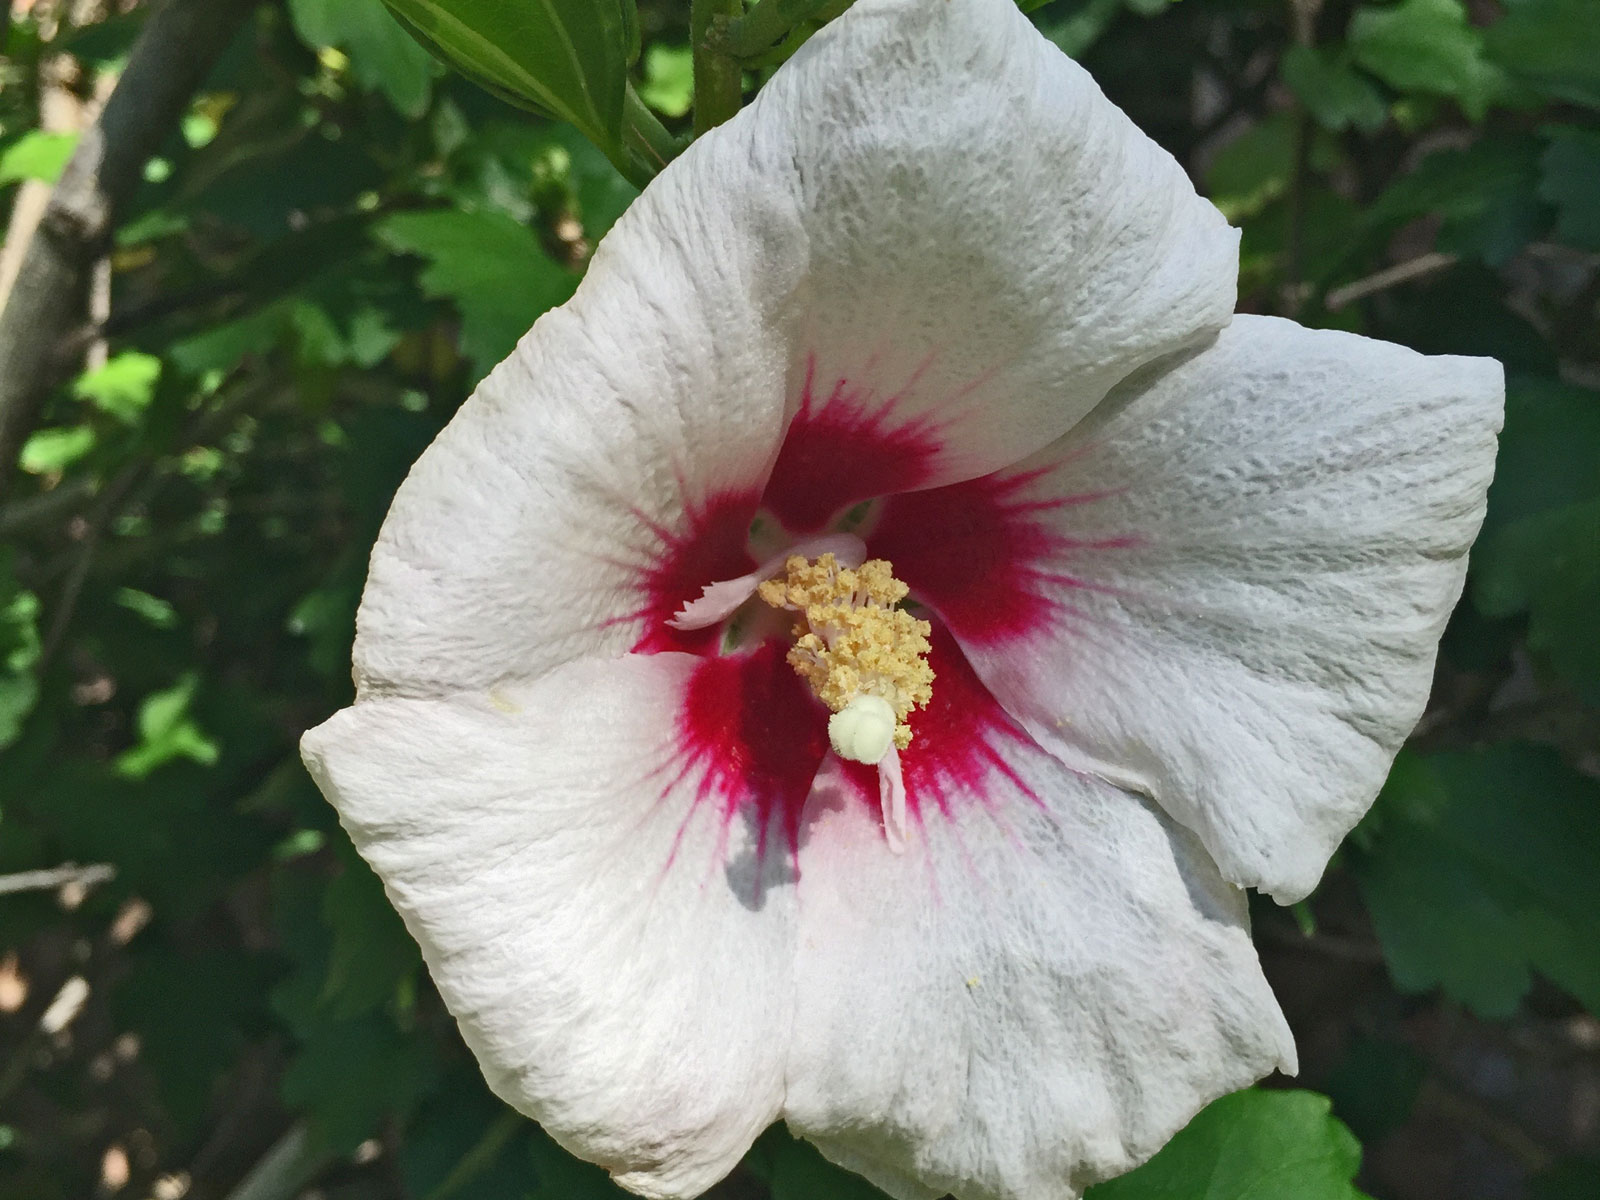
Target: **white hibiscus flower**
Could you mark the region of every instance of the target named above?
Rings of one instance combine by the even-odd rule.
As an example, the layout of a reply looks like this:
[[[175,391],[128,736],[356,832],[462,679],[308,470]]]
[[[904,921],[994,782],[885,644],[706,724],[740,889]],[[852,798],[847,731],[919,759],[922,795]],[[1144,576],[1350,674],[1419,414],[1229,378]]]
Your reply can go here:
[[[1237,236],[1164,154],[1004,0],[860,0],[777,73],[749,108],[668,166],[605,240],[574,300],[542,318],[421,459],[398,495],[373,555],[355,652],[358,702],[305,737],[305,759],[421,945],[435,981],[497,1093],[644,1196],[693,1197],[728,1171],[774,1119],[897,1197],[1058,1198],[1143,1161],[1210,1099],[1294,1062],[1294,1046],[1248,939],[1244,886],[1302,898],[1372,798],[1426,698],[1436,646],[1481,518],[1503,401],[1500,367],[1249,316],[1233,319]]]

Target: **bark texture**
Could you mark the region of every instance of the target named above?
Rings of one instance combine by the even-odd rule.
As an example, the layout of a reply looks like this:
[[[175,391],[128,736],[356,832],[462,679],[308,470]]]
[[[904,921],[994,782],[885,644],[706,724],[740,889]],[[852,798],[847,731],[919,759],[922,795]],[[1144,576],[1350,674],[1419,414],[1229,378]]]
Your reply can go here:
[[[192,97],[257,0],[166,0],[149,18],[132,51],[127,66],[96,121],[84,133],[30,241],[0,318],[0,494],[10,481],[19,448],[35,422],[41,404],[67,365],[62,345],[85,317],[87,292],[96,261],[106,244],[118,213],[141,181],[143,168],[181,118]]]

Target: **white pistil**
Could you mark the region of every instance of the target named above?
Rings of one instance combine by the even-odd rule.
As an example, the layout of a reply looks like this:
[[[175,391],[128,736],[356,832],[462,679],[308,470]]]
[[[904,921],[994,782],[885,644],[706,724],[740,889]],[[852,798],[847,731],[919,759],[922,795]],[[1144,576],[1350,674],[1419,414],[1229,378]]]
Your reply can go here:
[[[894,708],[879,695],[856,695],[839,711],[831,715],[828,724],[830,745],[840,757],[862,763],[876,765],[892,747],[897,719]]]
[[[823,554],[813,562],[798,554],[789,558],[784,575],[763,583],[758,591],[766,603],[799,615],[787,661],[832,711],[828,726],[830,744],[838,757],[878,767],[882,813],[888,842],[897,852],[905,845],[906,795],[897,751],[908,747],[913,734],[906,720],[914,708],[924,706],[931,697],[932,670],[928,663],[930,625],[897,607],[909,591],[884,560],[870,560],[853,569],[841,566],[833,554]]]

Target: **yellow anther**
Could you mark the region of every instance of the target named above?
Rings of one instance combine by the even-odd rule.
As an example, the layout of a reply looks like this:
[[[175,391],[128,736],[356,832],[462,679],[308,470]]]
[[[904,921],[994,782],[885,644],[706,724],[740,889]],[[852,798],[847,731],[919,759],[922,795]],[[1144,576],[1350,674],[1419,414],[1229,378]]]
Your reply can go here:
[[[768,605],[797,612],[794,643],[786,660],[834,714],[841,713],[859,697],[876,697],[887,703],[894,716],[892,743],[898,750],[907,748],[913,735],[906,719],[913,708],[926,705],[931,697],[932,670],[928,663],[930,625],[896,606],[908,593],[907,585],[895,578],[887,560],[869,560],[856,569],[841,567],[830,552],[813,561],[797,556],[789,558],[783,575],[761,584],[759,594]],[[851,739],[864,746],[875,745],[878,738]],[[835,749],[847,757],[858,757],[835,744]]]

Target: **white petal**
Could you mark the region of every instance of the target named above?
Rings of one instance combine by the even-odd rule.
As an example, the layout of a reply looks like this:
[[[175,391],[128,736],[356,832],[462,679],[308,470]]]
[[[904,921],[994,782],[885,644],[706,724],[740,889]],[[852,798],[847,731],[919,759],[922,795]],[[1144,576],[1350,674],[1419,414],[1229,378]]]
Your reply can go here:
[[[878,771],[880,814],[887,844],[894,853],[902,853],[905,847],[907,832],[907,797],[899,751],[892,744],[877,765]]]
[[[850,11],[817,34],[756,98],[755,120],[787,127],[793,137],[809,257],[800,349],[813,354],[813,402],[823,403],[841,380],[840,404],[892,408],[892,423],[923,427],[946,445],[925,484],[973,475],[1016,461],[1064,432],[1112,387],[1143,362],[1203,339],[1229,321],[1235,297],[1237,234],[1194,189],[1180,166],[1105,98],[1089,75],[1039,34],[1009,0],[859,0]]]
[[[1067,1200],[1095,1181],[1125,1171],[1152,1154],[1206,1102],[1295,1060],[1291,1036],[1263,977],[1247,932],[1244,895],[1224,883],[1194,837],[1143,801],[1096,780],[1074,776],[1034,747],[1007,738],[997,751],[1014,777],[992,770],[982,797],[943,794],[949,817],[922,800],[923,820],[902,854],[886,846],[872,802],[825,773],[813,798],[800,863],[799,993],[785,1112],[788,1124],[832,1157],[903,1200]]]
[[[1234,294],[1236,236],[1172,161],[1106,100],[1084,72],[1038,35],[1008,0],[861,0],[779,71],[749,109],[690,148],[652,184],[606,238],[572,302],[542,318],[510,358],[490,375],[402,486],[375,550],[359,620],[354,664],[362,694],[428,695],[532,676],[583,655],[612,655],[636,646],[709,583],[749,572],[739,532],[777,459],[773,508],[828,505],[985,472],[1047,444],[1138,365],[1204,337],[1227,321]],[[640,585],[653,565],[705,558],[703,577],[672,580],[666,597]],[[782,458],[777,455],[789,418],[804,406]]]
[[[787,859],[769,855],[767,871],[748,870],[757,833],[697,802],[698,780],[676,757],[679,705],[694,658],[663,654],[566,666],[529,687],[443,701],[375,699],[346,710],[304,738],[306,762],[422,947],[432,975],[495,1091],[578,1154],[611,1169],[625,1186],[651,1197],[693,1197],[726,1173],[779,1110],[792,995],[792,892],[770,876]]]
[[[363,693],[423,695],[529,677],[582,655],[614,655],[634,646],[647,619],[659,625],[706,583],[746,573],[745,528],[783,432],[789,349],[779,313],[802,268],[802,238],[787,167],[768,169],[778,131],[745,121],[742,136],[705,137],[646,190],[605,238],[573,300],[540,318],[511,357],[495,369],[416,465],[396,498],[374,551],[359,620],[354,666]],[[704,559],[705,573],[679,583],[677,595],[651,597],[643,586],[653,565],[670,565],[674,556]],[[729,496],[740,499],[729,513],[717,508]]]
[[[1063,542],[1040,566],[1055,614],[1032,633],[985,642],[953,623],[977,670],[999,699],[1067,762],[1153,797],[1198,834],[1230,880],[1293,902],[1314,888],[1334,848],[1369,806],[1428,697],[1438,641],[1463,584],[1467,551],[1481,522],[1503,404],[1502,370],[1493,360],[1424,356],[1398,346],[1267,318],[1240,317],[1213,346],[1168,372],[1114,393],[1101,413],[1017,474],[1041,473],[1019,496]]]

